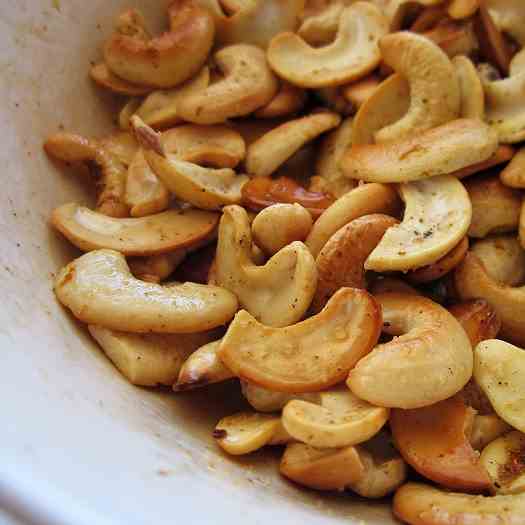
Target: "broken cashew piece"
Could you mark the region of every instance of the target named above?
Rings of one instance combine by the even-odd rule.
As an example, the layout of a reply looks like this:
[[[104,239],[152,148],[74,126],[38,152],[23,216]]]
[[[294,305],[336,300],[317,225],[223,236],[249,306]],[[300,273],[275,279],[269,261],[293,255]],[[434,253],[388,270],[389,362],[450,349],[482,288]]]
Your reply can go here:
[[[333,43],[320,48],[312,48],[298,35],[288,32],[277,35],[270,43],[267,54],[269,63],[279,76],[297,86],[309,88],[317,88],[341,85],[363,77],[379,64],[381,56],[378,44],[379,39],[388,32],[387,21],[378,7],[366,2],[358,2],[344,9],[340,17],[337,35]]]
[[[269,256],[275,255],[278,251],[295,241],[304,241],[311,229],[312,225],[312,218],[309,212],[299,204],[276,204],[262,210],[255,218],[252,224],[252,230],[253,238],[258,247],[262,249],[265,254]]]
[[[488,159],[497,150],[498,144],[497,132],[478,119],[459,119],[426,131],[412,137],[394,141],[387,144],[353,144],[341,161],[342,170],[347,177],[370,182],[381,182],[386,183],[414,181],[439,175],[448,174]]]
[[[52,213],[51,224],[72,243],[83,251],[89,251],[105,248],[119,251],[125,255],[140,256],[155,255],[193,246],[213,235],[219,220],[219,214],[197,210],[171,210],[146,217],[121,219],[106,216],[74,203],[69,203],[56,208]]]
[[[388,419],[389,409],[374,406],[356,397],[347,388],[339,390],[327,391],[320,393],[321,405],[299,400],[292,400],[284,407],[282,415],[282,423],[287,432],[296,440],[318,448],[336,448],[359,444],[368,440],[378,433]]]
[[[341,382],[359,359],[369,352],[378,339],[381,323],[381,313],[374,300],[366,291],[347,288],[343,288],[332,297],[322,312],[306,320],[286,328],[273,328],[262,325],[247,312],[243,310],[237,314],[222,342],[219,353],[221,359],[237,377],[272,390],[298,393],[318,391]]]
[[[97,212],[112,217],[129,217],[129,209],[124,201],[125,185],[127,174],[127,168],[116,155],[97,143],[81,136],[65,133],[57,133],[46,140],[44,147],[47,153],[53,157],[65,162],[84,163],[94,163],[101,172],[97,184],[98,189],[97,206]]]
[[[242,380],[241,385],[243,395],[252,407],[259,412],[272,412],[281,411],[286,405],[289,402],[297,399],[311,403],[320,404],[320,394],[316,392],[312,393],[285,393],[269,390]]]
[[[268,176],[275,172],[280,166],[303,146],[325,132],[338,126],[341,120],[338,114],[325,111],[313,113],[307,116],[287,122],[273,129],[251,144],[247,150],[245,165],[248,173],[254,176]]]
[[[331,296],[339,289],[346,286],[353,288],[366,288],[364,264],[369,255],[375,248],[387,230],[399,222],[395,219],[387,215],[375,214],[360,217],[350,222],[337,231],[326,243],[316,259],[316,263],[318,271],[318,285],[312,304],[312,310],[317,313],[324,307]]]
[[[255,111],[254,116],[257,118],[266,119],[270,119],[288,116],[293,114],[301,110],[306,102],[307,96],[305,91],[285,81],[281,81],[280,89],[273,99],[266,105]]]
[[[474,350],[474,377],[477,383],[489,399],[496,413],[507,423],[522,433],[525,429],[525,414],[524,410],[525,402],[523,395],[525,371],[525,354],[523,350],[509,343],[495,339],[481,342]]]
[[[477,118],[483,121],[485,114],[485,100],[483,86],[475,66],[467,56],[461,55],[453,57],[452,62],[458,79],[460,92],[460,107],[459,116],[462,118]]]
[[[104,58],[109,69],[121,78],[136,84],[163,88],[175,86],[183,82],[199,71],[206,60],[213,44],[215,33],[215,26],[213,18],[209,11],[188,0],[173,0],[167,10],[170,23],[170,30],[159,37],[152,39],[147,32],[142,15],[136,9],[130,9],[121,14],[117,19],[114,32],[106,44],[104,50]]]
[[[300,320],[309,306],[313,296],[317,282],[317,272],[314,259],[304,244],[297,241],[290,244],[279,251],[263,266],[256,266],[251,259],[252,236],[247,212],[239,206],[229,206],[224,208],[219,230],[219,237],[216,255],[216,279],[217,283],[235,294],[244,308],[263,324],[270,326],[285,326],[294,324]]]
[[[341,228],[351,221],[362,216],[375,213],[383,213],[389,215],[394,215],[398,212],[400,203],[397,193],[392,187],[380,184],[366,184],[355,188],[341,197],[326,210],[313,225],[312,229],[305,242],[314,257],[318,255],[329,239]]]
[[[319,12],[305,18],[296,33],[310,45],[318,47],[324,45],[328,45],[336,36],[342,14],[346,4],[352,2],[343,2],[338,1],[328,4]]]
[[[466,234],[470,224],[472,212],[469,196],[461,183],[450,174],[419,181],[399,185],[399,192],[405,204],[405,211],[403,221],[388,230],[366,261],[365,269],[379,272],[388,271],[404,271],[416,269],[434,263],[443,257],[461,241]]]
[[[62,304],[70,309],[77,318],[86,323],[99,325],[116,330],[141,333],[153,332],[164,333],[188,333],[201,332],[224,324],[230,320],[237,309],[237,298],[227,290],[217,287],[188,283],[167,287],[137,280],[132,275],[123,255],[113,250],[97,250],[88,253],[73,261],[61,270],[55,279],[54,290],[57,297]]]
[[[98,63],[90,68],[90,76],[95,83],[108,90],[119,95],[134,96],[132,97],[147,95],[153,88],[150,86],[143,86],[126,81],[113,73],[108,67],[106,63]]]
[[[134,334],[115,331],[91,324],[88,328],[90,333],[120,372],[133,384],[143,386],[172,385],[176,380],[183,362],[193,351],[207,342],[214,337],[213,332],[206,332],[191,334]]]
[[[512,188],[525,189],[525,148],[521,148],[514,156],[510,162],[500,174],[500,180],[505,185]]]
[[[215,63],[222,73],[221,78],[207,87],[186,96],[178,103],[178,115],[184,120],[198,124],[212,124],[221,123],[230,118],[243,116],[247,115],[268,104],[278,92],[279,86],[277,79],[268,66],[265,54],[260,48],[245,44],[238,44],[223,48],[214,55]]]
[[[520,522],[525,512],[525,496],[501,496],[489,497],[470,495],[459,493],[447,492],[422,483],[407,483],[396,492],[393,503],[394,516],[411,525],[466,525],[472,523],[486,524],[491,523],[511,524]]]
[[[127,259],[128,264],[131,272],[136,278],[144,281],[158,283],[167,279],[187,256],[187,249],[182,248],[177,250],[147,257],[132,257]]]
[[[387,343],[378,345],[374,350],[359,361],[349,374],[346,385],[359,397],[377,406],[402,408],[407,409],[428,406],[450,397],[461,390],[471,377],[473,361],[471,344],[464,330],[453,316],[438,304],[426,298],[412,294],[399,294],[394,293],[375,296],[383,311],[383,331],[392,335],[400,336]]]
[[[427,38],[412,32],[400,32],[385,36],[380,40],[379,45],[384,63],[388,65],[408,80],[410,92],[410,105],[405,116],[396,122],[378,131],[375,135],[376,142],[381,143],[401,140],[447,123],[459,117],[460,105],[461,101],[459,83],[456,77],[454,67],[447,55],[435,44]]]
[[[472,446],[475,450],[481,451],[491,443],[510,431],[511,427],[495,414],[491,414],[487,415],[475,415],[469,439]],[[481,462],[484,463],[483,457]]]

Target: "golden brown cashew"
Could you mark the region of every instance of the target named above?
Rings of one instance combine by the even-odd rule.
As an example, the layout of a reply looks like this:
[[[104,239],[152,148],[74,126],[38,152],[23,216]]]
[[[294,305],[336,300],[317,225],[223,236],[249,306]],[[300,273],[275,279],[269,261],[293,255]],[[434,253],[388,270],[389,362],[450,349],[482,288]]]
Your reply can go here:
[[[353,288],[366,288],[364,264],[369,255],[375,248],[387,230],[399,222],[395,219],[387,215],[373,214],[363,216],[353,220],[334,233],[323,247],[316,259],[316,263],[318,271],[318,285],[311,307],[314,312],[320,312],[329,299],[336,291],[345,286]]]
[[[109,217],[73,203],[68,203],[57,208],[52,213],[51,222],[69,241],[82,250],[88,251],[106,248],[119,251],[125,255],[143,256],[160,254],[183,248],[191,247],[212,235],[217,227],[219,214],[197,210],[171,210],[150,216],[138,218],[117,218]]]
[[[275,76],[269,68],[264,52],[257,47],[244,44],[238,44],[223,48],[214,55],[214,62],[223,75],[220,79],[212,83],[206,88],[184,97],[178,104],[178,115],[185,120],[199,124],[210,124],[221,123],[230,118],[247,115],[269,103],[278,91],[279,85]]]
[[[111,71],[105,63],[100,63],[93,66],[90,70],[90,75],[93,81],[99,85],[119,95],[138,96],[147,95],[153,88],[149,86],[143,86],[131,83],[119,77],[113,73]]]
[[[364,215],[379,213],[394,215],[398,212],[400,203],[396,191],[389,186],[380,184],[367,184],[355,188],[341,197],[325,211],[315,223],[307,238],[306,244],[315,258],[319,253],[331,236],[348,223],[353,220]]]
[[[283,393],[263,388],[245,381],[241,381],[241,386],[243,395],[251,406],[256,410],[260,412],[274,412],[282,410],[289,401],[297,399],[313,403],[320,404],[320,394],[316,392],[312,393]]]
[[[104,50],[105,61],[111,71],[120,77],[135,84],[159,87],[173,87],[185,81],[197,72],[205,62],[213,44],[215,32],[215,25],[211,13],[190,0],[173,0],[167,10],[170,23],[170,30],[159,37],[152,39],[147,33],[142,15],[136,9],[130,9],[121,14],[116,21],[115,31],[106,44]]]
[[[461,19],[468,18],[475,14],[480,5],[481,0],[452,0],[447,7],[447,12],[450,17],[454,19]]]
[[[385,36],[380,40],[379,44],[384,62],[407,79],[410,87],[410,106],[405,116],[396,122],[378,131],[375,135],[376,142],[385,142],[404,139],[444,124],[459,117],[460,105],[460,92],[459,83],[455,75],[454,67],[450,60],[440,48],[429,39],[411,32],[400,32]]]
[[[142,103],[142,98],[137,96],[133,96],[128,98],[127,102],[123,105],[119,113],[118,118],[118,124],[121,130],[128,131],[130,130],[130,120],[133,115],[138,109]]]
[[[488,415],[475,415],[471,433],[469,439],[471,444],[474,449],[478,451],[482,451],[490,443],[510,431],[513,428],[493,413]]]
[[[369,182],[406,182],[454,172],[465,167],[488,159],[496,150],[498,146],[497,133],[483,122],[475,119],[459,119],[424,132],[412,137],[391,142],[387,144],[354,144],[342,159],[341,166],[344,173],[348,177]]]
[[[254,176],[268,176],[275,172],[280,166],[303,146],[325,132],[338,126],[341,120],[338,114],[325,111],[320,111],[301,118],[289,121],[273,129],[251,144],[247,150],[245,165],[248,173]]]
[[[507,166],[500,174],[500,179],[503,184],[509,187],[521,189],[525,188],[525,148],[521,148],[514,156]]]
[[[62,161],[69,162],[94,164],[101,173],[97,182],[98,191],[97,204],[97,209],[100,213],[113,217],[129,217],[129,209],[124,201],[125,185],[127,173],[126,166],[120,161],[118,157],[97,143],[81,136],[65,133],[57,133],[46,140],[44,147],[49,155]]]
[[[129,167],[140,147],[133,134],[127,131],[119,131],[121,132],[116,132],[95,141],[97,143],[103,148],[118,158],[124,165]]]
[[[93,338],[97,341],[108,357],[123,375],[133,384],[142,386],[171,385],[175,382],[182,364],[191,353],[214,337],[213,331],[190,334],[134,334],[115,331],[91,324],[88,328]]]
[[[278,251],[295,241],[304,241],[312,227],[312,218],[309,212],[299,204],[276,204],[269,207],[260,212],[255,218],[252,224],[252,232],[254,240],[258,247],[262,249],[265,254],[269,256],[275,255]]]
[[[337,33],[341,16],[343,12],[345,5],[350,5],[352,0],[344,2],[337,1],[327,4],[321,11],[305,18],[296,33],[310,45],[318,47],[322,45],[327,45],[333,40]]]
[[[192,333],[211,329],[229,321],[237,309],[237,299],[229,291],[216,287],[188,283],[167,287],[141,281],[134,279],[123,255],[113,250],[97,250],[88,253],[70,263],[59,272],[55,281],[54,290],[60,302],[69,308],[77,318],[86,323],[99,325],[116,330],[143,333],[151,332],[168,333]]]
[[[343,87],[342,92],[345,99],[357,110],[372,96],[381,83],[380,77],[377,74],[374,73],[362,79]]]
[[[473,63],[467,56],[460,55],[453,57],[452,62],[458,79],[460,92],[460,109],[459,116],[462,118],[477,118],[483,121],[485,114],[485,103],[483,87],[481,80]]]
[[[479,298],[484,299],[494,308],[501,319],[502,324],[501,331],[501,336],[519,344],[525,344],[525,328],[522,321],[525,315],[525,287],[513,287],[498,283],[490,277],[480,259],[473,253],[469,252],[463,261],[457,268],[455,272],[455,282],[458,293],[463,300]]]
[[[376,280],[370,285],[369,290],[374,296],[386,293],[397,293],[421,295],[419,291],[401,279],[393,277],[383,277]]]
[[[423,32],[423,36],[430,39],[442,49],[449,58],[452,58],[459,55],[473,55],[478,49],[478,41],[471,22],[463,22],[445,21],[435,26],[433,29]]]
[[[266,105],[255,111],[254,116],[257,118],[268,119],[288,116],[301,110],[305,104],[307,96],[305,91],[284,81],[281,81],[280,89],[273,99]]]
[[[376,3],[383,7],[390,22],[390,31],[393,32],[398,31],[404,26],[406,17],[412,13],[415,7],[423,6],[427,7],[434,6],[441,4],[444,0],[372,0]]]
[[[341,15],[337,36],[334,42],[321,48],[313,48],[295,33],[282,33],[274,38],[269,46],[267,56],[272,67],[280,76],[293,84],[303,87],[316,88],[340,85],[362,77],[373,70],[379,63],[381,57],[377,42],[388,31],[386,19],[378,8],[368,2],[358,2],[344,9]]]
[[[131,272],[137,279],[149,282],[158,283],[167,279],[187,256],[188,250],[183,248],[166,253],[145,257],[131,257],[127,259],[128,264]]]
[[[396,517],[411,525],[426,525],[519,524],[525,512],[525,496],[503,496],[487,497],[448,492],[420,483],[407,483],[398,490],[394,498],[393,510]]]
[[[505,163],[512,159],[514,155],[514,148],[508,145],[499,145],[494,154],[485,161],[473,164],[469,166],[456,171],[450,174],[457,178],[462,179],[480,172],[486,171],[491,168],[500,164]]]
[[[350,372],[347,382],[350,389],[359,397],[379,406],[403,408],[407,409],[428,406],[454,395],[467,383],[472,374],[473,359],[471,345],[463,329],[452,315],[439,305],[426,298],[412,294],[393,294],[379,295],[375,297],[383,309],[383,331],[393,335],[400,335],[390,342],[379,345],[369,354],[359,361]]]
[[[247,212],[239,206],[229,206],[224,208],[219,230],[219,238],[216,256],[216,280],[218,284],[235,293],[243,307],[265,325],[274,326],[288,326],[300,320],[309,306],[313,296],[317,282],[317,272],[314,259],[306,247],[302,242],[294,242],[278,252],[263,266],[256,266],[251,259],[252,236]]]
[[[434,263],[444,256],[461,241],[466,234],[470,224],[472,211],[468,194],[460,181],[448,174],[424,180],[399,185],[399,192],[405,203],[405,209],[403,221],[399,225],[393,226],[387,231],[377,246],[372,252],[365,263],[365,269],[377,271],[405,271],[419,268]]]
[[[482,238],[490,234],[516,231],[519,225],[522,200],[521,191],[509,188],[502,184],[497,175],[490,175],[485,177],[477,177],[466,180],[464,184],[472,204],[472,218],[468,233],[469,237]]]
[[[322,312],[304,321],[286,328],[273,328],[262,325],[244,310],[237,314],[221,344],[219,354],[221,359],[236,376],[264,387],[281,392],[315,392],[336,384],[343,380],[357,360],[367,353],[378,339],[381,323],[381,314],[373,298],[363,290],[343,288],[332,297]]]

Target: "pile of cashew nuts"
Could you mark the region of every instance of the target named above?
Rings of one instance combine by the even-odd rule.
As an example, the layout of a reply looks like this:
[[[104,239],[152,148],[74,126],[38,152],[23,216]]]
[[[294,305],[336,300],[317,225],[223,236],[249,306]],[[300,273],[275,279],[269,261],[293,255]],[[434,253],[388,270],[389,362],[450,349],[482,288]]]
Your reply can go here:
[[[212,433],[218,445],[231,455],[247,454],[267,446],[285,446],[279,472],[294,483],[318,490],[347,490],[372,499],[395,493],[392,508],[398,518],[413,525],[525,524],[525,350],[525,274],[525,148],[525,63],[525,1],[516,0],[173,0],[168,9],[169,30],[153,38],[141,14],[133,8],[119,15],[91,76],[96,84],[124,99],[116,119],[120,129],[102,139],[60,132],[45,140],[47,155],[86,171],[98,193],[95,207],[72,201],[53,210],[50,224],[84,254],[66,265],[57,275],[53,287],[59,301],[83,323],[118,370],[135,386],[169,385],[179,392],[230,380],[252,409],[220,419]]]

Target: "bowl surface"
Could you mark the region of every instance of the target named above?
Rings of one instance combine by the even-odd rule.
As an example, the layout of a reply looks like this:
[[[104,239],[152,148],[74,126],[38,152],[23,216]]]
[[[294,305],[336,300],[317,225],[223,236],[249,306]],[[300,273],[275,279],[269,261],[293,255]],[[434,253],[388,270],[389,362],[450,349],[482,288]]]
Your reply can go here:
[[[2,248],[0,252],[0,329],[1,369],[5,374],[0,384],[2,431],[0,435],[0,505],[24,523],[89,525],[157,523],[234,523],[248,518],[249,523],[300,524],[370,523],[379,525],[393,522],[388,505],[358,501],[347,494],[325,496],[301,490],[277,476],[278,453],[274,451],[234,461],[220,453],[210,437],[217,419],[236,410],[235,385],[222,385],[207,391],[179,395],[136,388],[125,382],[84,331],[56,302],[50,287],[53,273],[78,253],[47,226],[49,214],[55,206],[73,200],[91,204],[87,182],[49,161],[42,151],[42,139],[61,128],[97,137],[112,128],[115,100],[92,85],[88,77],[89,62],[100,59],[101,42],[111,29],[113,16],[125,6],[143,7],[152,26],[161,22],[164,2],[124,0],[1,0],[0,5],[1,93],[0,118],[2,137],[0,160],[5,187],[0,196],[0,225]]]

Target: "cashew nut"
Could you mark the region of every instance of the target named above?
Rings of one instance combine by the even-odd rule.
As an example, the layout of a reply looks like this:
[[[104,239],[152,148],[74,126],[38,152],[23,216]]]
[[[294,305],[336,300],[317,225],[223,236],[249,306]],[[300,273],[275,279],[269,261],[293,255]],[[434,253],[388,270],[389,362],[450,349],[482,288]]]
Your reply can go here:
[[[256,266],[251,259],[252,236],[247,212],[239,206],[229,206],[224,208],[219,230],[219,237],[216,256],[216,277],[217,283],[234,293],[238,297],[240,304],[261,322],[270,326],[288,326],[300,320],[309,306],[315,291],[317,280],[317,272],[314,259],[306,247],[302,242],[293,242],[278,252],[263,266]]]
[[[409,284],[402,280],[394,277],[383,277],[376,280],[370,285],[369,289],[370,293],[375,296],[380,294],[389,293],[394,293],[411,294],[420,295],[420,292],[413,287]]]
[[[312,225],[312,218],[309,212],[299,204],[275,204],[263,210],[257,215],[252,224],[252,232],[255,243],[261,248],[266,255],[270,256],[274,255],[289,244],[295,241],[304,241],[311,229]]]
[[[194,75],[204,64],[212,47],[215,34],[215,25],[211,13],[190,0],[173,0],[168,9],[170,30],[157,38],[152,39],[145,28],[145,23],[141,14],[135,9],[130,9],[121,14],[117,19],[114,32],[106,44],[104,50],[105,62],[110,70],[123,79],[136,84],[163,88],[176,86]]]
[[[283,410],[282,417],[282,423],[287,432],[297,440],[318,448],[334,448],[355,445],[368,440],[378,433],[388,419],[389,413],[388,409],[373,406],[353,395],[347,388],[339,390],[329,391],[320,393],[321,405],[316,404],[301,400],[293,400],[287,403]]]
[[[489,169],[500,164],[505,163],[512,159],[514,156],[514,147],[507,145],[499,145],[494,154],[486,160],[478,163],[476,163],[451,173],[454,177],[461,179],[470,176],[479,172],[487,171]]]
[[[284,81],[282,81],[278,92],[272,100],[266,105],[255,111],[254,116],[257,118],[268,119],[288,116],[302,110],[307,98],[305,91]]]
[[[415,10],[413,9],[422,6],[433,6],[441,4],[444,0],[372,0],[378,5],[383,8],[390,22],[390,31],[393,32],[398,31],[404,26],[406,18]]]
[[[96,141],[101,147],[119,159],[124,165],[129,167],[140,148],[138,143],[133,134],[128,131],[119,131],[111,134]],[[64,148],[71,146],[71,144],[64,143]]]
[[[149,282],[158,283],[167,279],[175,270],[182,261],[186,258],[187,250],[183,248],[173,251],[147,257],[131,257],[127,259],[128,264],[131,272],[137,279]]]
[[[305,117],[289,121],[273,129],[248,146],[245,163],[247,172],[255,176],[268,176],[272,173],[303,146],[323,133],[338,126],[341,120],[340,116],[334,113],[323,111],[324,112],[313,113]]]
[[[352,0],[344,2],[336,1],[328,4],[319,12],[305,18],[302,22],[297,32],[299,36],[312,46],[328,45],[336,36],[340,21],[341,16],[346,5],[351,4]]]
[[[500,179],[503,184],[509,187],[521,189],[525,188],[525,148],[521,148],[514,156],[510,162],[500,174]]]
[[[433,28],[429,31],[424,32],[423,36],[431,40],[442,49],[449,58],[452,58],[459,55],[473,55],[478,49],[478,40],[474,31],[473,25],[469,22],[460,23],[452,21],[444,21]]]
[[[90,70],[90,76],[95,83],[108,90],[119,95],[138,96],[147,95],[153,88],[149,86],[141,86],[127,81],[119,77],[112,72],[105,63],[100,63],[93,66]]]
[[[284,392],[315,392],[336,384],[343,380],[356,362],[372,348],[378,339],[381,323],[381,315],[376,303],[368,293],[362,290],[343,288],[332,297],[322,312],[288,328],[273,328],[262,325],[244,310],[237,314],[221,344],[219,354],[221,359],[236,376],[269,389]]]
[[[376,74],[372,73],[372,74],[362,79],[352,83],[342,88],[344,98],[357,110],[361,108],[364,103],[375,93],[381,82],[380,77]]]
[[[407,409],[428,406],[454,395],[468,382],[472,374],[473,359],[471,345],[462,327],[452,315],[436,303],[426,298],[412,294],[401,294],[393,293],[375,296],[383,311],[383,331],[392,335],[400,335],[389,342],[378,345],[371,353],[362,358],[349,373],[347,385],[358,397],[378,406],[403,408]]]
[[[378,271],[405,271],[429,265],[439,260],[460,242],[466,234],[470,224],[472,210],[468,194],[461,183],[449,174],[424,180],[399,185],[399,192],[405,203],[405,209],[403,221],[389,229],[367,259],[364,269]]]
[[[525,11],[523,3],[519,0],[485,0],[485,3],[497,27],[502,31],[512,36],[521,46],[525,45],[525,32],[524,28],[525,18]]]
[[[313,403],[319,404],[321,401],[319,393],[285,393],[269,390],[242,380],[241,382],[242,393],[250,405],[256,410],[260,412],[274,412],[282,410],[288,402],[297,399]]]
[[[521,432],[525,432],[525,400],[523,393],[525,386],[525,354],[523,350],[509,343],[495,339],[481,342],[474,350],[474,377],[477,383],[490,400],[495,411],[505,422]]]
[[[429,39],[412,32],[400,32],[385,36],[380,40],[379,44],[384,62],[407,79],[410,87],[410,105],[405,116],[396,122],[378,131],[375,135],[376,142],[385,142],[404,139],[444,124],[459,117],[460,105],[461,101],[459,83],[456,77],[453,65],[445,53]]]
[[[496,415],[494,413],[489,415],[475,415],[472,427],[471,434],[469,439],[472,446],[475,450],[481,451],[488,445],[499,438],[501,436],[508,433],[512,428],[505,422]],[[487,469],[490,476],[490,469],[488,469],[485,461],[482,455],[481,462]]]
[[[126,255],[142,256],[159,254],[193,246],[212,235],[217,227],[219,214],[195,210],[171,210],[146,217],[121,219],[106,216],[74,203],[68,203],[57,208],[52,212],[51,223],[58,230],[71,242],[83,251],[88,251],[106,248],[118,251]]]
[[[190,334],[134,334],[115,331],[91,324],[88,328],[92,336],[97,341],[108,357],[123,375],[133,384],[143,386],[172,385],[176,380],[183,362],[193,351],[214,337],[214,332],[206,332]]]
[[[459,116],[462,118],[477,118],[483,121],[485,114],[485,103],[483,87],[482,83],[475,66],[467,56],[460,55],[453,57],[452,62],[459,82],[460,98],[460,107]]]
[[[337,35],[333,43],[317,49],[310,46],[300,37],[294,33],[287,32],[276,36],[269,45],[267,54],[270,65],[280,76],[293,84],[303,87],[315,88],[340,85],[361,78],[374,69],[380,63],[381,55],[377,44],[380,38],[388,32],[388,25],[386,19],[378,8],[368,2],[358,2],[342,10]]]
[[[384,144],[353,144],[341,161],[342,170],[346,176],[369,182],[406,182],[454,172],[468,166],[488,159],[498,148],[498,134],[486,124],[476,119],[458,119],[411,137]]]
[[[130,120],[131,118],[139,108],[142,103],[143,99],[140,97],[133,96],[128,98],[127,102],[123,105],[119,113],[118,118],[118,124],[121,130],[128,131],[130,130]]]
[[[447,7],[447,12],[450,17],[454,19],[461,19],[468,18],[475,14],[480,5],[481,0],[452,0]]]
[[[376,213],[382,213],[395,216],[399,208],[399,199],[394,189],[389,186],[378,184],[368,184],[357,187],[344,195],[329,207],[314,224],[310,233],[307,238],[306,244],[315,258],[332,235],[352,220],[365,215]]]
[[[220,79],[212,83],[206,88],[185,96],[179,101],[177,110],[178,116],[185,120],[199,124],[210,124],[221,123],[230,118],[247,115],[269,103],[278,92],[279,86],[277,79],[268,66],[264,52],[260,48],[245,44],[238,44],[223,48],[214,55],[214,62],[223,75]]]
[[[364,264],[369,255],[375,248],[387,230],[399,222],[395,219],[386,215],[373,214],[363,216],[353,220],[337,231],[328,241],[320,252],[316,259],[316,263],[318,271],[318,286],[312,304],[312,310],[317,313],[324,307],[331,296],[342,287],[366,288]]]
[[[113,250],[97,250],[88,253],[70,263],[59,272],[55,280],[54,290],[60,302],[71,310],[76,317],[85,323],[98,325],[115,330],[143,333],[151,332],[168,333],[188,333],[201,332],[221,325],[229,321],[237,309],[237,299],[229,291],[216,287],[188,283],[167,287],[136,280],[132,275],[123,255]]]

